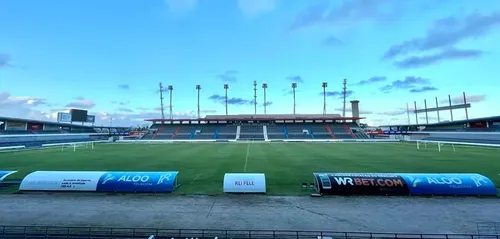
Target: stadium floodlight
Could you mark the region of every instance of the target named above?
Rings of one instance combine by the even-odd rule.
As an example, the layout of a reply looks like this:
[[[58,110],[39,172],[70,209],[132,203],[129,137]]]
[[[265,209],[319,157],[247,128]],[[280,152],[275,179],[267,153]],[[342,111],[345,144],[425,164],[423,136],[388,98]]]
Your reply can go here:
[[[160,105],[162,120],[164,120],[165,119],[164,114],[164,106],[163,99],[164,101],[163,92],[164,90],[162,82],[160,82],[159,85],[160,101]],[[162,124],[164,124],[164,121],[162,121]]]
[[[256,95],[257,87],[257,83],[255,80],[253,83],[254,89],[253,87],[254,93],[254,115],[257,115],[257,93]]]
[[[173,119],[173,115],[172,100],[173,86],[171,85],[168,86],[170,100],[169,103],[170,118],[171,120]]]
[[[267,109],[266,111],[267,106],[266,91],[267,87],[268,89],[268,85],[267,83],[263,83],[262,86],[263,90],[264,104],[264,114],[267,114]]]
[[[200,85],[196,85],[197,95],[197,111],[198,119],[200,119],[200,93],[201,87]]]
[[[323,92],[324,99],[323,106],[323,115],[326,115],[326,94],[327,82],[323,82],[322,84]]]
[[[228,93],[229,86],[228,84],[224,84],[225,94],[225,105],[226,117],[228,114],[228,96],[227,91]]]
[[[296,95],[295,95],[296,93],[297,83],[293,82],[295,83],[292,83],[292,87],[293,101],[293,113],[295,116],[296,112]]]

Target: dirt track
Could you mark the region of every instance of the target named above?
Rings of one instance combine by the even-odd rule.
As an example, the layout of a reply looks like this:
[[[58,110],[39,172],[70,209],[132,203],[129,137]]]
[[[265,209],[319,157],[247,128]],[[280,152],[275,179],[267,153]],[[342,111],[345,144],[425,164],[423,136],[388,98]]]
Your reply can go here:
[[[321,198],[299,197],[239,196],[185,196],[163,195],[150,196],[122,195],[90,195],[60,194],[56,195],[36,194],[0,195],[0,225],[97,226],[122,227],[141,227],[175,229],[183,228],[192,229],[279,229],[345,231],[406,232],[449,233],[477,233],[476,222],[500,221],[500,200],[484,198],[415,198],[393,197],[333,197]]]

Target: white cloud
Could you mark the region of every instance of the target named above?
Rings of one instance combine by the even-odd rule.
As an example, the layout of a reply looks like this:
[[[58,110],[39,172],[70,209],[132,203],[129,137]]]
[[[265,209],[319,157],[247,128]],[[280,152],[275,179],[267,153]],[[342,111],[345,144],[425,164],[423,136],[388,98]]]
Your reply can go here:
[[[269,12],[275,9],[278,3],[278,0],[238,0],[238,7],[246,17],[253,17],[262,13]]]
[[[0,105],[6,106],[7,105],[30,105],[35,106],[47,104],[44,98],[33,97],[27,96],[12,96],[7,92],[0,92]]]
[[[95,106],[95,102],[91,100],[86,99],[82,97],[78,97],[77,96],[76,101],[71,102],[64,107],[74,108],[89,109],[90,109],[94,107]]]

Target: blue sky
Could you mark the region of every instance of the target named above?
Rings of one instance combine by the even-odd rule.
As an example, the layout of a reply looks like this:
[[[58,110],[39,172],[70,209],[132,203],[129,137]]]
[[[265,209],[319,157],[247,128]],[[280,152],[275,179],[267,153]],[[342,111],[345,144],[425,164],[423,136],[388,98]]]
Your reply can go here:
[[[323,113],[322,82],[328,82],[327,113],[341,113],[342,101],[339,97],[344,77],[348,80],[349,100],[358,99],[366,123],[374,124],[407,123],[406,104],[417,100],[419,109],[427,98],[429,107],[434,106],[434,96],[446,101],[449,94],[458,102],[463,91],[467,92],[471,102],[470,117],[500,115],[499,101],[500,33],[500,1],[482,0],[344,0],[212,0],[77,0],[71,1],[1,0],[0,8],[0,115],[53,120],[57,112],[73,107],[84,108],[97,115],[98,124],[108,124],[111,116],[115,125],[136,125],[146,118],[159,117],[158,84],[173,85],[173,109],[175,117],[196,117],[196,85],[201,84],[201,114],[225,114],[224,106],[219,99],[224,95],[223,84],[229,84],[229,114],[253,113],[253,80],[257,81],[258,113],[263,113],[262,83],[267,83],[268,113],[292,113],[291,82],[297,82],[297,113]],[[465,118],[465,114],[458,110],[454,113],[455,119]],[[440,120],[449,120],[449,114],[443,112]],[[430,114],[430,122],[437,122],[435,114]]]

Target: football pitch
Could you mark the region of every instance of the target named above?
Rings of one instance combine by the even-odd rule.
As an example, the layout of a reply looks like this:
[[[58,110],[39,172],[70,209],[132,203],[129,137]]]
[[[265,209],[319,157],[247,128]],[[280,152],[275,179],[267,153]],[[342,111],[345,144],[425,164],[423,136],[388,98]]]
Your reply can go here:
[[[70,147],[0,153],[0,170],[15,170],[19,172],[12,175],[7,179],[21,179],[26,175],[36,170],[80,171],[180,171],[178,179],[181,186],[173,193],[178,194],[207,194],[212,195],[221,194],[224,173],[266,173],[268,195],[305,195],[311,193],[301,188],[303,182],[313,183],[312,172],[397,172],[420,173],[480,173],[490,178],[498,187],[500,183],[500,149],[492,148],[464,147],[444,145],[439,153],[436,144],[420,145],[420,149],[416,149],[416,144],[406,143],[170,143],[166,144],[96,144],[95,148],[77,147],[75,151]]]

